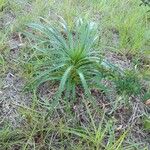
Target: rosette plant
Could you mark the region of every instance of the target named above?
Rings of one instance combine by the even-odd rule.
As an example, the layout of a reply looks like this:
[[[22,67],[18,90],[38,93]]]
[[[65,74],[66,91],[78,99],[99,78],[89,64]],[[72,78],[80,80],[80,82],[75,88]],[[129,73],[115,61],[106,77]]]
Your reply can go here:
[[[102,78],[103,74],[103,64],[99,50],[96,50],[97,38],[98,40],[97,32],[97,28],[94,22],[83,21],[82,19],[78,19],[75,23],[74,27],[70,29],[66,22],[61,18],[58,25],[53,25],[46,19],[42,18],[42,23],[32,23],[28,25],[32,30],[32,34],[30,31],[29,36],[35,44],[34,47],[42,56],[43,54],[44,59],[37,68],[36,72],[36,77],[31,81],[31,85],[36,85],[36,87],[43,83],[47,81],[54,81],[59,82],[59,86],[58,93],[60,97],[63,91],[69,95],[73,96],[75,99],[76,91],[76,87],[79,86],[84,89],[84,94],[90,96],[90,89],[92,85],[97,84],[98,86],[98,80]]]

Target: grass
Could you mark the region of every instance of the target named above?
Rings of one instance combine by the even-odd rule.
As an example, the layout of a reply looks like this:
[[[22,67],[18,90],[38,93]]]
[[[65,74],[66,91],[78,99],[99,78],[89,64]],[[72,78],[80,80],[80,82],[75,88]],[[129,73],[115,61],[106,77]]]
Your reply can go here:
[[[6,126],[2,129],[0,133],[1,141],[1,148],[6,149],[14,148],[25,149],[46,149],[53,148],[51,149],[64,148],[76,149],[77,148],[82,149],[86,148],[87,149],[104,149],[109,150],[116,149],[120,150],[125,148],[128,149],[136,148],[140,144],[134,144],[126,143],[126,145],[123,145],[123,141],[127,136],[127,131],[123,132],[117,137],[115,137],[115,132],[116,128],[114,125],[113,120],[107,121],[104,113],[96,112],[102,117],[100,122],[97,122],[91,111],[85,101],[85,113],[87,113],[87,118],[88,122],[81,127],[78,124],[78,118],[73,119],[68,113],[65,113],[66,117],[70,118],[72,121],[67,123],[64,117],[60,118],[56,121],[54,116],[49,116],[49,120],[45,120],[44,116],[46,112],[46,109],[41,112],[37,112],[30,108],[21,107],[20,114],[23,115],[24,124],[23,127],[13,130],[10,126]],[[63,109],[58,107],[56,111],[59,109]],[[74,144],[78,145],[74,148]],[[73,123],[74,125],[76,127],[73,127]],[[107,140],[106,142],[106,138],[108,138]]]
[[[122,94],[124,93],[126,95],[132,95],[132,94],[136,95],[140,94],[142,90],[142,86],[139,81],[140,81],[140,77],[139,76],[138,78],[139,74],[135,72],[137,71],[131,71],[131,70],[129,71],[127,70],[124,75],[124,76],[122,77],[118,76],[120,77],[116,78],[114,82],[115,82],[117,91],[118,91],[118,93]]]
[[[149,104],[147,102],[150,97],[150,70],[149,53],[150,49],[149,40],[149,4],[143,5],[141,0],[68,0],[61,1],[47,0],[0,0],[0,104],[0,149],[5,150],[55,150],[59,149],[78,150],[125,150],[140,150],[138,149],[148,150],[150,146],[149,127],[150,123],[149,118]],[[22,91],[27,84],[28,91]],[[11,42],[17,46],[12,47]]]
[[[149,14],[147,12],[149,8],[143,6],[139,7],[139,1],[122,1],[124,2],[114,0],[109,5],[106,3],[104,4],[109,6],[107,7],[106,7],[111,15],[105,18],[104,23],[107,26],[111,28],[114,28],[119,34],[119,43],[116,48],[117,49],[122,53],[136,54],[144,50],[146,48],[142,47],[147,43],[149,39],[145,38],[147,37],[147,33],[149,26],[147,20]],[[116,14],[120,13],[123,15],[118,15]],[[113,4],[113,8],[112,6]],[[128,12],[127,10],[128,8]]]

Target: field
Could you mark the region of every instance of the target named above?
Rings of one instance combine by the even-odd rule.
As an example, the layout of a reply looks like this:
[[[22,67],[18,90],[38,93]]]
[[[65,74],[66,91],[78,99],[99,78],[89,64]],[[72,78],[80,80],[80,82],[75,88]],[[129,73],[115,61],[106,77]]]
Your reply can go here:
[[[0,0],[0,150],[150,150],[150,0],[141,0]]]

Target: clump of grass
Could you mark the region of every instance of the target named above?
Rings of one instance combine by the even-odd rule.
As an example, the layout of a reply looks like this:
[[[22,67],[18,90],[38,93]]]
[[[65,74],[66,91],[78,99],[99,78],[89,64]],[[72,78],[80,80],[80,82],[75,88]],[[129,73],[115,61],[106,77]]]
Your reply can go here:
[[[114,81],[116,85],[117,92],[120,94],[132,95],[136,95],[141,93],[142,87],[140,82],[140,78],[138,77],[139,75],[134,71],[130,70],[126,70],[122,76],[119,75],[119,76],[114,79]]]
[[[99,80],[103,77],[104,69],[107,65],[107,63],[102,61],[100,51],[96,50],[96,42],[98,37],[97,34],[96,26],[93,22],[83,21],[81,18],[77,21],[72,31],[62,17],[60,23],[59,27],[52,26],[48,20],[42,18],[43,22],[38,24],[34,23],[29,24],[29,27],[33,29],[37,34],[27,33],[33,39],[36,44],[32,47],[41,53],[39,58],[38,56],[38,60],[42,60],[40,65],[37,61],[37,69],[36,76],[32,82],[31,80],[31,84],[37,87],[41,84],[47,81],[60,81],[59,90],[59,97],[64,90],[69,95],[71,94],[75,99],[76,87],[82,85],[85,91],[86,95],[90,96],[90,87],[95,80],[99,79]],[[46,55],[47,60],[44,59]]]

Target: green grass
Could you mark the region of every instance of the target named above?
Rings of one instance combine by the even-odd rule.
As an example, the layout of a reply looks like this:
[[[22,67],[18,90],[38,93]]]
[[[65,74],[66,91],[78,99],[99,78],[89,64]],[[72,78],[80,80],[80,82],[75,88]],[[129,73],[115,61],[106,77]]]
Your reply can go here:
[[[30,148],[39,149],[59,149],[59,148],[63,149],[67,148],[72,150],[77,149],[98,149],[96,150],[102,149],[111,150],[115,149],[120,150],[126,149],[129,150],[138,147],[141,143],[129,143],[123,144],[128,135],[128,131],[124,131],[116,138],[115,133],[116,127],[113,120],[111,119],[108,121],[105,116],[104,111],[103,113],[98,110],[97,111],[100,117],[100,121],[98,122],[93,113],[88,106],[85,101],[85,113],[87,113],[87,118],[88,122],[84,124],[80,125],[78,124],[78,120],[77,116],[72,117],[69,112],[62,112],[66,115],[62,117],[57,117],[57,122],[55,119],[54,114],[50,115],[48,119],[45,120],[46,108],[43,104],[43,112],[38,112],[33,109],[26,107],[21,107],[19,111],[23,118],[23,123],[22,127],[19,127],[14,130],[8,125],[3,128],[0,132],[0,148],[7,149],[15,148],[24,149],[32,149]],[[55,114],[58,110],[65,111],[65,109],[58,107],[54,110]],[[67,122],[66,118],[70,119],[71,122]],[[36,107],[40,108],[40,105],[36,105]],[[69,107],[66,105],[64,105],[65,107]]]
[[[114,82],[115,82],[117,91],[119,94],[123,94],[123,93],[127,95],[132,95],[132,94],[136,95],[140,94],[142,90],[142,86],[140,82],[140,77],[138,77],[139,75],[135,70],[133,71],[128,71],[128,69],[122,77],[120,76],[117,78],[116,78]]]
[[[65,150],[122,150],[148,150],[150,145],[149,136],[149,106],[145,103],[150,97],[150,60],[150,41],[149,37],[150,31],[150,23],[149,6],[141,5],[141,0],[50,0],[0,0],[0,103],[0,149],[5,150],[13,150],[17,149],[26,150],[58,150],[56,149]],[[14,40],[22,44],[18,48],[12,48],[9,43]],[[111,52],[114,56],[108,56],[111,61],[107,63],[105,54]],[[126,61],[130,64],[129,68],[120,63]],[[23,92],[23,85],[28,85],[28,91]],[[115,60],[119,61],[121,67],[116,67]],[[7,107],[7,100],[12,102]],[[9,107],[11,112],[5,112]]]
[[[106,11],[110,12],[109,13],[104,19],[104,25],[108,26],[110,28],[114,28],[119,34],[119,44],[117,45],[116,50],[119,50],[119,52],[127,54],[127,53],[132,54],[138,53],[144,50],[144,45],[148,42],[149,38],[147,38],[147,35],[149,31],[149,25],[147,21],[148,15],[149,15],[147,12],[149,8],[148,7],[140,6],[142,7],[139,6],[140,2],[135,0],[129,1],[114,0],[109,3],[105,3],[106,7]],[[120,14],[122,15],[117,15]]]

